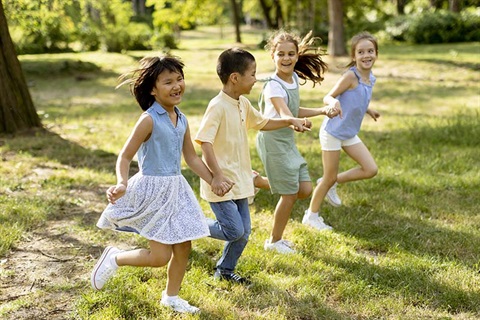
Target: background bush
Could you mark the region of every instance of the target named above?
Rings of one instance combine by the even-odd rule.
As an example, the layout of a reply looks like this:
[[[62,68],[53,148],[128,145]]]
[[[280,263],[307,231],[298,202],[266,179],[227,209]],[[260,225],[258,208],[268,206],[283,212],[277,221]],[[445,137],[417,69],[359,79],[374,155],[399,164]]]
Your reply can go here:
[[[480,41],[480,15],[472,10],[467,10],[461,13],[455,13],[444,10],[429,11],[413,15],[407,15],[394,17],[386,23],[385,30],[389,37],[393,40],[405,41],[418,44],[429,44],[442,43],[463,42]]]

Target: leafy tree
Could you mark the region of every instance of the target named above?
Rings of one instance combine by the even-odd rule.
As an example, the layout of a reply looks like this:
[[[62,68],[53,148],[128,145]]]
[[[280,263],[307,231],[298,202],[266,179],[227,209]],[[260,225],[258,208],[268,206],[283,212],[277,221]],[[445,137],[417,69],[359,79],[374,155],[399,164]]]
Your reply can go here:
[[[68,14],[71,10],[74,4],[72,0],[40,0],[36,1],[22,0],[5,0],[5,13],[11,27],[18,34],[16,37],[20,43],[16,46],[27,53],[32,53],[53,52],[68,49],[68,43],[72,40],[71,36],[74,31],[74,24],[71,18]]]
[[[224,0],[220,1],[198,0],[146,0],[146,6],[154,6],[153,19],[153,25],[157,32],[156,38],[161,42],[165,43],[167,47],[176,48],[181,29],[186,30],[194,28],[198,24],[210,24],[217,23],[223,12]]]
[[[17,57],[9,31],[2,1],[0,1],[0,96],[0,133],[13,133],[30,128],[41,127],[41,122],[37,114],[24,77],[20,63]]]

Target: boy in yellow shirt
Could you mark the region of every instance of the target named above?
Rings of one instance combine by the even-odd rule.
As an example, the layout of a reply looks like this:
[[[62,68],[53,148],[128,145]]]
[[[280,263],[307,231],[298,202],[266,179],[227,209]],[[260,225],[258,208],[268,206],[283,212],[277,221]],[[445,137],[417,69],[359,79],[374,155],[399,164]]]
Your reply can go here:
[[[252,172],[248,142],[247,129],[264,130],[273,130],[290,126],[299,133],[311,128],[311,122],[306,119],[290,118],[279,118],[271,119],[265,118],[253,107],[248,99],[242,95],[249,93],[256,81],[256,65],[255,58],[248,51],[238,48],[233,48],[223,51],[217,60],[217,73],[224,86],[219,94],[210,101],[195,139],[202,147],[203,159],[215,177],[225,181],[229,179],[235,183],[232,189],[222,197],[215,195],[208,184],[201,181],[201,197],[209,202],[217,220],[209,219],[208,224],[212,238],[226,241],[222,256],[217,263],[214,278],[249,285],[249,280],[234,273],[238,260],[245,248],[251,231],[251,223],[248,202],[248,197],[254,196],[254,187],[252,183]],[[225,182],[225,191],[229,186]]]

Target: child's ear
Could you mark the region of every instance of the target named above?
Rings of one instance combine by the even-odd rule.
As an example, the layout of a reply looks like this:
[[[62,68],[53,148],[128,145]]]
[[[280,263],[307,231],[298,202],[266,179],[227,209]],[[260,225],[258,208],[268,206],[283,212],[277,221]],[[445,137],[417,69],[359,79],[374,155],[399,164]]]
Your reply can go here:
[[[229,77],[231,82],[234,84],[238,82],[238,73],[235,72],[229,75],[231,76]]]

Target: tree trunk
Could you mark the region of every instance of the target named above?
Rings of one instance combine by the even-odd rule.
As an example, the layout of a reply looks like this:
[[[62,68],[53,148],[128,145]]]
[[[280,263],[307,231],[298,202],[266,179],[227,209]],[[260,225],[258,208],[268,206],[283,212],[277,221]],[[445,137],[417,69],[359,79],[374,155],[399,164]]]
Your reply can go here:
[[[21,66],[16,54],[12,40],[10,36],[2,2],[0,0],[0,133],[13,133],[30,128],[41,127],[41,122],[37,114],[25,80]]]
[[[236,37],[236,41],[237,43],[241,43],[242,42],[241,40],[240,21],[240,17],[239,8],[237,3],[236,0],[231,0],[232,7],[233,11],[233,20],[235,28]]]
[[[459,0],[449,0],[449,9],[451,12],[460,13],[461,9],[461,1]]]
[[[284,24],[284,20],[282,10],[281,4],[279,0],[274,0],[275,13],[276,27],[278,28],[282,28]]]
[[[328,40],[329,38],[328,47],[328,54],[335,56],[341,56],[346,55],[347,51],[345,45],[344,35],[343,14],[343,7],[342,0],[328,0],[329,27]]]
[[[405,7],[407,3],[407,0],[397,0],[396,2],[397,14],[400,15],[404,15],[405,13]]]
[[[259,0],[262,10],[267,26],[267,28],[272,29],[276,29],[277,27],[273,22],[270,16],[270,14],[271,6],[267,5],[266,0]]]

